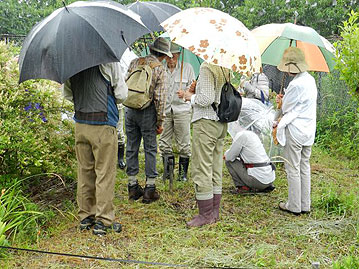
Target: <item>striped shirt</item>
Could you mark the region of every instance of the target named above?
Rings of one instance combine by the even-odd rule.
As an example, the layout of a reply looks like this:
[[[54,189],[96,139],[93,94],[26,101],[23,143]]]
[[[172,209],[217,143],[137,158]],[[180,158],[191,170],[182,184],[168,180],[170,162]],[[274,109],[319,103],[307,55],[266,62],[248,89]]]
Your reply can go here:
[[[201,65],[199,78],[196,87],[195,94],[191,96],[191,101],[193,108],[193,112],[192,123],[200,119],[207,119],[216,121],[220,121],[216,113],[211,105],[214,103],[217,105],[220,103],[220,96],[222,87],[226,81],[229,81],[230,73],[229,69],[223,68],[203,62]],[[227,78],[224,77],[224,73],[225,74]]]
[[[150,94],[153,94],[153,101],[155,105],[157,113],[157,126],[162,126],[163,121],[165,116],[165,112],[166,94],[167,94],[166,87],[166,72],[162,64],[152,69],[152,80],[150,88]],[[137,67],[140,57],[132,61],[129,66],[126,79],[127,79],[128,75]],[[143,57],[147,65],[153,62],[157,62],[160,63],[156,57],[152,55],[150,55]]]

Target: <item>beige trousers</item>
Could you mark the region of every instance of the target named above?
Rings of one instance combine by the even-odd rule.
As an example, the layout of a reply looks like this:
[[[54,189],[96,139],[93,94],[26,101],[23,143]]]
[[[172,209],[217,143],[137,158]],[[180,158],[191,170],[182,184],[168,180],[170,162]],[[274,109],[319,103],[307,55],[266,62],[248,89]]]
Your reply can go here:
[[[287,127],[285,131],[286,139],[286,144],[284,147],[283,155],[290,163],[285,162],[285,169],[287,174],[288,186],[288,200],[286,204],[287,209],[293,212],[310,211],[311,201],[310,197],[311,185],[311,178],[310,165],[309,161],[311,153],[311,146],[303,146],[297,143],[290,134],[290,133]]]
[[[222,179],[223,157],[223,153],[224,139],[227,133],[227,125],[228,124],[206,119],[201,119],[193,123],[192,148],[192,163],[191,176],[195,184],[196,200],[207,200],[213,198],[213,194],[222,194]]]
[[[190,130],[191,112],[182,112],[184,113],[176,114],[170,113],[166,114],[164,121],[164,128],[163,132],[160,137],[159,142],[159,149],[162,156],[167,154],[168,155],[173,155],[173,147],[172,142],[174,138],[178,147],[179,155],[181,157],[189,158],[191,155]]]
[[[79,208],[80,221],[89,216],[94,216],[96,220],[100,220],[106,225],[111,225],[114,220],[114,208],[113,204],[115,180],[116,176],[117,144],[117,136],[115,127],[104,125],[92,125],[77,123],[75,125],[75,147],[78,165],[77,201]]]

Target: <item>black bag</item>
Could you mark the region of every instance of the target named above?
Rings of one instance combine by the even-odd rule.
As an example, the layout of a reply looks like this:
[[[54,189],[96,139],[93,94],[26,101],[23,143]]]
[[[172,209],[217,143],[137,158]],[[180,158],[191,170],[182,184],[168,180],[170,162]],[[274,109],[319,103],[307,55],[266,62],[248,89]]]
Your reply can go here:
[[[242,102],[242,98],[240,94],[230,82],[231,81],[226,79],[226,81],[222,87],[221,92],[220,103],[217,108],[213,102],[212,106],[214,110],[217,114],[219,118],[219,121],[225,123],[232,122],[238,120],[239,115],[241,110]],[[222,69],[223,74],[225,78],[227,78],[226,77]]]

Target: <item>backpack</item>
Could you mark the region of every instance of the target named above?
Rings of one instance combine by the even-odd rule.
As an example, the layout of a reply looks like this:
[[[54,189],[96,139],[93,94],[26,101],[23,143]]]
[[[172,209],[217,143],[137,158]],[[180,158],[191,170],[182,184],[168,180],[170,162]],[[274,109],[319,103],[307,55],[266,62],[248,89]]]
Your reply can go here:
[[[144,58],[140,58],[137,67],[127,76],[126,82],[128,89],[128,95],[127,99],[122,103],[127,107],[135,109],[139,109],[141,110],[147,107],[151,104],[153,98],[153,94],[150,94],[150,88],[152,80],[152,69],[163,64],[154,62],[147,65]]]
[[[232,122],[238,120],[239,115],[241,110],[242,102],[242,98],[240,94],[230,82],[231,81],[226,79],[226,81],[222,87],[221,91],[220,102],[220,103],[217,108],[216,105],[212,102],[212,106],[214,110],[217,114],[219,118],[219,121],[225,123]],[[223,70],[222,68],[223,75],[225,76]]]

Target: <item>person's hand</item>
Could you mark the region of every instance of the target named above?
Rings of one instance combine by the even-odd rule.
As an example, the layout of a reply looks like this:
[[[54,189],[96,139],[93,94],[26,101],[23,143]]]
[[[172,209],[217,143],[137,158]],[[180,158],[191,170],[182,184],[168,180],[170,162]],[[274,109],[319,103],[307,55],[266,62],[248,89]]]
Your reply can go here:
[[[182,90],[178,90],[177,93],[178,97],[181,99],[185,98],[184,97],[184,93],[186,92]]]
[[[192,96],[195,93],[188,91],[179,90],[178,92],[177,90],[177,94],[179,98],[183,99],[183,101],[190,101]]]
[[[282,102],[283,94],[277,94],[276,97],[276,103],[279,104]]]
[[[190,92],[194,94],[195,92],[196,85],[197,81],[195,80],[193,80],[188,90]]]
[[[223,156],[223,160],[226,160],[226,158],[224,154]]]
[[[273,121],[272,128],[276,128],[278,125],[278,121]]]
[[[161,134],[163,131],[163,126],[161,125],[162,126],[157,126],[156,131],[157,135]]]

